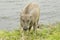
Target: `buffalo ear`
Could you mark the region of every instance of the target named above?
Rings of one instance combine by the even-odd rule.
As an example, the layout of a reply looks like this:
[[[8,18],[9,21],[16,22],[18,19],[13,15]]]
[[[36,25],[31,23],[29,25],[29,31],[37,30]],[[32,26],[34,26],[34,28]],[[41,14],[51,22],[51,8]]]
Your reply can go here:
[[[21,15],[20,18],[21,19],[24,17]]]

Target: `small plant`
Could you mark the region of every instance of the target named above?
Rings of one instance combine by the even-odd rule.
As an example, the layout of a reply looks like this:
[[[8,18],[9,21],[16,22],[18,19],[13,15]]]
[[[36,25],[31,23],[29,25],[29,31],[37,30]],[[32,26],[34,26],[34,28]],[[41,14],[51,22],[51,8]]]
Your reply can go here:
[[[35,32],[31,30],[30,32],[24,32],[24,34],[25,40],[60,40],[60,23],[58,23],[53,26],[49,25],[51,26],[47,25],[44,25],[43,23],[43,27],[42,25],[40,29],[36,31],[36,34]],[[20,40],[22,36],[21,37],[22,32],[19,30],[8,31],[0,30],[0,40]]]

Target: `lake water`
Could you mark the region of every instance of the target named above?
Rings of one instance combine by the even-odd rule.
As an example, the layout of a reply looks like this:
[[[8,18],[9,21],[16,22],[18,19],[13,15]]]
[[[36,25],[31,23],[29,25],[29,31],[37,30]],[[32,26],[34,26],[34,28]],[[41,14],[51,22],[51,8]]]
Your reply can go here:
[[[0,0],[0,30],[9,30],[18,29],[19,27],[19,20],[20,10],[24,8],[23,7],[28,3],[31,2],[37,2],[39,4],[40,8],[40,21],[38,22],[47,24],[50,23],[55,23],[56,21],[60,21],[60,0]]]

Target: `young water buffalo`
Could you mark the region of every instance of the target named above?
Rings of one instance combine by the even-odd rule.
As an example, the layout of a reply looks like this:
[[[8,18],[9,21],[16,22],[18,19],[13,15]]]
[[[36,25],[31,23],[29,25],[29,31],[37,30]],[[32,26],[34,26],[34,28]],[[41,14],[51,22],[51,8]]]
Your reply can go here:
[[[28,5],[24,7],[20,15],[20,22],[21,26],[23,29],[24,30],[29,30],[33,27],[34,32],[35,31],[38,24],[40,14],[40,10],[39,6],[35,3],[29,3]]]

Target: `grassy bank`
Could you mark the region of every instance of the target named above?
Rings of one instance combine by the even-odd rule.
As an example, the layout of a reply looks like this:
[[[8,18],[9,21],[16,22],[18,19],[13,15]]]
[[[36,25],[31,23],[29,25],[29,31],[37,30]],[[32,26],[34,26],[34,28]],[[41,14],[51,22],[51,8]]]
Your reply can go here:
[[[32,30],[29,32],[23,32],[25,33],[24,36],[25,40],[60,40],[60,23],[56,23],[58,24],[48,25],[41,24],[41,25],[39,29],[38,28],[36,33],[35,34]],[[21,34],[22,32],[18,30],[9,31],[8,33],[8,31],[0,30],[0,40],[20,40],[22,38]]]

